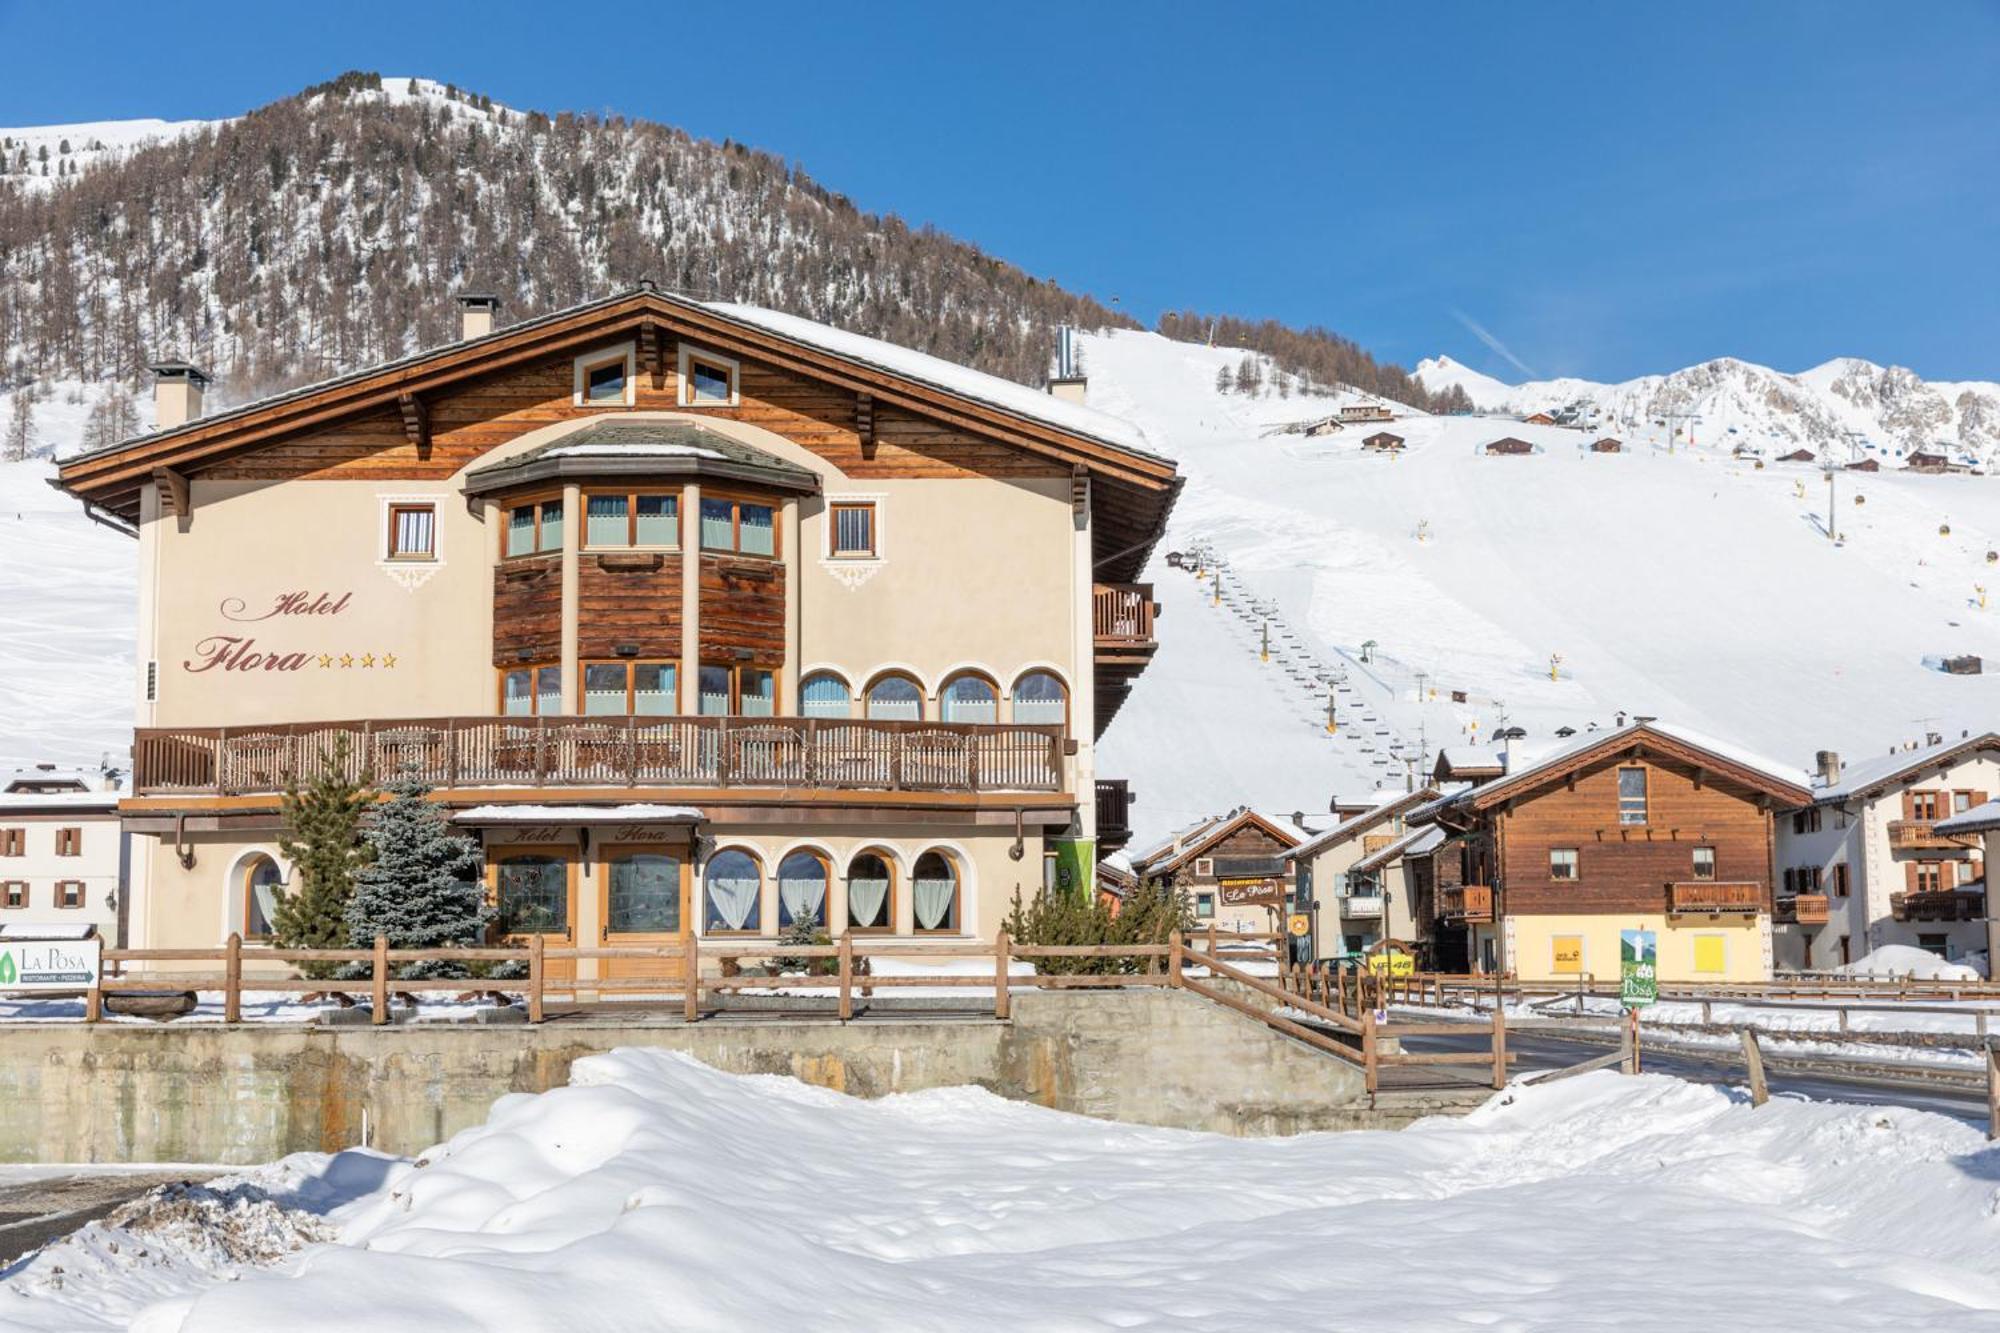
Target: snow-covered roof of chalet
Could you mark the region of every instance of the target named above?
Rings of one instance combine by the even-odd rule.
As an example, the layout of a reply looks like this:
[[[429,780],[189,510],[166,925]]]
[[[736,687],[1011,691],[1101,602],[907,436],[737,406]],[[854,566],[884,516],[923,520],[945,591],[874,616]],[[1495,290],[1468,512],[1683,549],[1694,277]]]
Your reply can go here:
[[[1840,777],[1835,783],[1813,788],[1814,804],[1830,803],[1874,795],[1917,777],[1924,768],[1955,762],[1964,756],[1982,749],[2000,749],[2000,732],[1969,733],[1914,748],[1898,748],[1886,754],[1869,756],[1843,764]]]
[[[2000,799],[1990,799],[1977,806],[1939,821],[1934,826],[1934,831],[1940,834],[1949,835],[1983,833],[2000,829]]]
[[[1435,788],[1427,787],[1414,792],[1399,789],[1379,791],[1368,808],[1305,840],[1287,853],[1287,858],[1294,861],[1309,858],[1329,847],[1351,839],[1396,813],[1404,813],[1430,801],[1438,795]]]
[[[702,822],[707,816],[697,807],[633,803],[614,806],[533,804],[494,804],[471,807],[454,815],[453,822],[466,825],[498,825],[522,823],[540,823],[569,825],[638,823],[689,824]]]
[[[1363,873],[1384,867],[1406,855],[1418,855],[1433,849],[1445,840],[1445,831],[1435,825],[1429,825],[1408,831],[1389,844],[1366,856],[1350,867],[1350,871]]]
[[[1201,819],[1157,841],[1144,850],[1131,853],[1130,862],[1135,869],[1153,870],[1199,854],[1208,846],[1241,825],[1252,823],[1265,825],[1282,840],[1294,846],[1309,835],[1289,815],[1240,807],[1226,813]]]
[[[749,445],[692,420],[617,419],[593,421],[576,431],[505,460],[473,469],[466,474],[465,493],[474,494],[571,475],[700,475],[763,483],[815,494],[821,487],[818,474],[760,448]]]
[[[107,810],[115,808],[123,793],[118,786],[106,787],[104,773],[94,768],[41,764],[0,774],[0,809],[46,808],[88,810]],[[53,786],[57,790],[36,790]]]
[[[1451,805],[1491,806],[1552,776],[1573,761],[1599,751],[1609,753],[1649,741],[1667,751],[1679,749],[1705,756],[1721,767],[1734,769],[1741,777],[1773,795],[1800,805],[1808,802],[1810,775],[1803,769],[1764,757],[1741,747],[1671,723],[1651,720],[1576,736],[1513,769],[1504,776],[1470,788],[1409,817],[1427,817]]]

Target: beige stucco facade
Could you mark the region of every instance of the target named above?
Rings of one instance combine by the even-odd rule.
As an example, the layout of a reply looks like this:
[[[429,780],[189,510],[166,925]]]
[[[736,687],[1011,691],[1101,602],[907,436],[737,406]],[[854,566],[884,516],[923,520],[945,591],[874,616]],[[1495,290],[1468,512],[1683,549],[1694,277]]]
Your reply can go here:
[[[1768,914],[1734,914],[1700,918],[1654,914],[1507,915],[1502,924],[1506,954],[1516,974],[1524,981],[1575,981],[1587,975],[1597,984],[1616,984],[1621,974],[1620,931],[1641,928],[1655,932],[1658,980],[1662,985],[1713,982],[1767,982],[1771,973],[1772,927]]]

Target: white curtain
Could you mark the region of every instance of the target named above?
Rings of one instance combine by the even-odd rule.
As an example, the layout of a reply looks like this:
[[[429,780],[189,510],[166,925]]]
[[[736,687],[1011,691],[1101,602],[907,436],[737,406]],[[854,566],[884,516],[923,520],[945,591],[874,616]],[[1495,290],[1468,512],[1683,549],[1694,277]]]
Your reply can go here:
[[[793,874],[780,873],[780,896],[787,920],[796,921],[802,919],[819,920],[822,912],[827,886],[824,872],[816,861],[808,867]]]
[[[889,880],[886,875],[879,877],[850,876],[847,890],[851,924],[865,928],[891,924],[881,917],[889,888]]]
[[[913,892],[915,913],[919,928],[929,930],[944,928],[950,924],[948,919],[955,894],[955,881],[947,871],[941,876],[920,876],[914,879]]]
[[[708,887],[709,897],[715,916],[730,930],[744,930],[749,922],[757,903],[759,884],[754,873],[739,875],[710,873]]]

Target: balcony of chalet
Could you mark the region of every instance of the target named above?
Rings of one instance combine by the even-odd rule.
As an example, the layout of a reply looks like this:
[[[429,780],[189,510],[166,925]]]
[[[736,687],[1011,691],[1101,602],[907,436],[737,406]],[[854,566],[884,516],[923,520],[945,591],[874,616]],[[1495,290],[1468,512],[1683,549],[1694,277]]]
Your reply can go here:
[[[1985,919],[1985,893],[1983,889],[1947,889],[1890,894],[1891,917],[1898,922],[1965,922]]]
[[[1384,899],[1380,892],[1371,890],[1342,896],[1338,900],[1339,915],[1344,919],[1367,920],[1380,918],[1384,911]]]
[[[1157,647],[1153,628],[1158,611],[1151,584],[1123,583],[1097,583],[1093,587],[1094,666],[1096,697],[1096,724],[1099,735],[1122,704],[1135,679],[1149,663]]]
[[[1807,926],[1825,925],[1830,920],[1830,905],[1828,895],[1802,893],[1778,898],[1775,905],[1774,921],[1781,924],[1795,924]]]
[[[1672,883],[1667,886],[1667,911],[1671,914],[1754,914],[1762,911],[1765,903],[1765,889],[1761,883],[1698,880]]]
[[[1468,923],[1484,923],[1494,921],[1493,888],[1485,885],[1441,886],[1436,894],[1436,915],[1441,920]]]
[[[1129,844],[1132,836],[1129,811],[1132,798],[1127,779],[1099,779],[1095,781],[1096,827],[1099,853],[1106,854],[1117,851]]]
[[[1922,819],[1900,819],[1888,821],[1887,830],[1891,851],[1937,850],[1962,852],[1971,850],[1978,845],[1976,840],[1963,840],[1938,833],[1935,826],[1938,821]]]
[[[292,774],[313,774],[344,742],[349,770],[382,778],[411,772],[443,792],[478,788],[559,789],[789,788],[866,792],[1040,793],[1062,791],[1070,743],[1062,725],[1000,724],[739,716],[507,717],[477,716],[232,727],[139,729],[135,736],[134,795],[246,796],[279,794]]]

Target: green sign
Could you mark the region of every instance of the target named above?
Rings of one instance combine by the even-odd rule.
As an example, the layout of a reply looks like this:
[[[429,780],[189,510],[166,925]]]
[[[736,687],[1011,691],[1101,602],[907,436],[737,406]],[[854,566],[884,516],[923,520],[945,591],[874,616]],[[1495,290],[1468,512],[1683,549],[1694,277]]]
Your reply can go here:
[[[1621,1004],[1634,1009],[1655,1003],[1658,997],[1657,970],[1657,939],[1655,931],[1640,929],[1621,930]]]
[[[101,940],[93,938],[44,941],[25,940],[0,942],[0,990],[82,990],[96,984],[100,969]]]
[[[1095,892],[1095,841],[1091,839],[1060,839],[1049,842],[1050,849],[1054,854],[1054,883],[1047,887],[1066,894],[1087,894]]]

